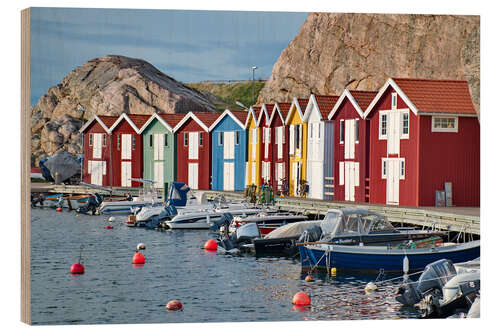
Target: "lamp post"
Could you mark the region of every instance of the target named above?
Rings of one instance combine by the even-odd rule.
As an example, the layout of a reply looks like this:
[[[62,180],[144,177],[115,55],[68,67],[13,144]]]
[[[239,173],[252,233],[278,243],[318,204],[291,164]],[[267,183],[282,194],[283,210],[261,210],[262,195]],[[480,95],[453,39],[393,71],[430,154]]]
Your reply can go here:
[[[256,66],[254,66],[250,69],[252,69],[252,100],[251,105],[255,104],[254,103],[254,75],[255,71],[258,67]]]

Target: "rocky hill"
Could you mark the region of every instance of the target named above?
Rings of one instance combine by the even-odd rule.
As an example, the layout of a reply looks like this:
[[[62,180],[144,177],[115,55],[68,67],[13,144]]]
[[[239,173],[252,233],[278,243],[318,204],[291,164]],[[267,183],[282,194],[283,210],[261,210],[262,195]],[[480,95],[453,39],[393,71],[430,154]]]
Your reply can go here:
[[[65,150],[71,153],[82,153],[81,137],[78,131],[85,122],[96,114],[103,115],[119,115],[123,112],[127,113],[150,114],[154,112],[163,113],[186,113],[190,111],[215,111],[214,105],[202,94],[196,90],[188,87],[161,72],[150,64],[142,60],[119,56],[112,55],[90,60],[72,71],[57,86],[51,87],[32,109],[32,165],[37,164],[40,159],[61,150]]]
[[[273,68],[272,75],[259,95],[259,102],[286,101],[294,97],[308,97],[310,93],[323,94],[340,94],[344,88],[363,90],[378,90],[389,77],[409,77],[447,79],[464,79],[468,81],[476,111],[479,113],[480,73],[480,16],[403,15],[379,14],[353,14],[311,13],[295,38],[282,53]]]

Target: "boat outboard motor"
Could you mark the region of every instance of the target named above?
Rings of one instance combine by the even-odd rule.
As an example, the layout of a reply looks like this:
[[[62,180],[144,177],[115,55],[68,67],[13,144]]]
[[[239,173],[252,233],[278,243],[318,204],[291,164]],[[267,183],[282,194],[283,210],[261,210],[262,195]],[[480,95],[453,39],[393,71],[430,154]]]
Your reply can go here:
[[[221,218],[215,221],[211,220],[213,224],[210,226],[210,230],[215,231],[220,230],[222,226],[223,230],[222,234],[227,237],[229,233],[229,227],[233,219],[233,217],[231,213],[224,213],[221,217]]]
[[[64,199],[61,195],[58,199],[56,206],[58,208],[63,208],[64,204]]]
[[[32,193],[31,202],[32,207],[34,207],[38,204],[40,204],[40,206],[43,206],[43,201],[44,203],[45,198],[43,194],[39,194],[36,198]]]
[[[426,295],[436,290],[441,290],[446,283],[456,275],[456,271],[452,261],[447,259],[441,259],[426,266],[418,281],[417,282],[409,281],[401,286],[397,292],[396,300],[404,305],[414,305],[420,302]]]
[[[80,207],[76,210],[78,214],[79,213],[86,213],[90,211],[91,211],[92,215],[94,215],[98,208],[101,203],[102,203],[103,199],[101,195],[97,193],[94,194],[89,196],[87,201],[87,205]]]
[[[304,242],[315,242],[321,239],[322,234],[322,230],[321,227],[317,226],[313,226],[302,233],[297,242],[301,243]]]

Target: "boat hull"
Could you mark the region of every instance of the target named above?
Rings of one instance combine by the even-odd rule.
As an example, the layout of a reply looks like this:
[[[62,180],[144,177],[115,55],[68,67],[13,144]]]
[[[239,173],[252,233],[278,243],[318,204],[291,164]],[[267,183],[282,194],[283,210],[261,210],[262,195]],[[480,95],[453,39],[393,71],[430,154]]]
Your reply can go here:
[[[424,269],[426,265],[441,259],[448,259],[455,263],[472,260],[480,256],[480,244],[478,240],[473,242],[465,243],[452,246],[446,246],[434,248],[416,249],[391,249],[386,247],[370,246],[358,246],[328,245],[324,244],[318,245],[299,245],[299,250],[303,271],[316,267],[320,269],[336,268],[337,270],[356,271],[377,271],[381,270],[395,272],[401,272],[403,268],[403,261],[406,255],[409,260],[409,267],[410,271],[416,271]]]

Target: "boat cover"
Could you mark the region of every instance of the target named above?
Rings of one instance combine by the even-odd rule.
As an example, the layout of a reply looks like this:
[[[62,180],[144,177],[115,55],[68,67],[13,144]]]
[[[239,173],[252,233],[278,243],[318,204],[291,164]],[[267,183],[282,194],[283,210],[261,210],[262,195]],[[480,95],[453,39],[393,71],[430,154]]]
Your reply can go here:
[[[53,155],[46,160],[43,164],[50,172],[51,177],[57,182],[62,182],[66,180],[79,172],[81,168],[81,166],[78,162],[73,155],[65,151],[63,151]]]
[[[172,184],[170,188],[168,200],[167,201],[177,207],[182,207],[186,206],[187,198],[187,194],[190,190],[190,188],[185,184],[181,182],[172,182]]]
[[[314,226],[319,226],[322,221],[321,220],[317,221],[302,221],[293,223],[289,223],[274,230],[267,234],[263,239],[277,238],[294,237],[302,234],[306,230]]]

